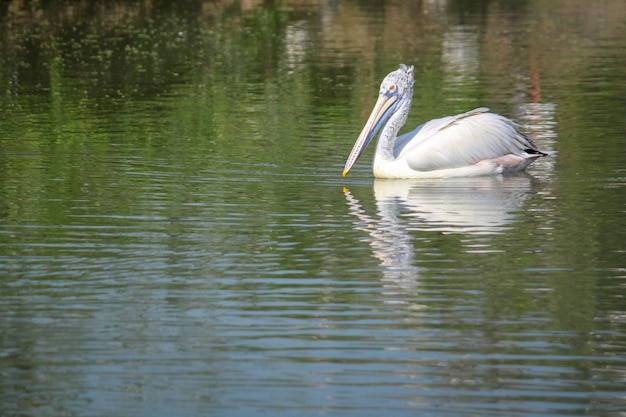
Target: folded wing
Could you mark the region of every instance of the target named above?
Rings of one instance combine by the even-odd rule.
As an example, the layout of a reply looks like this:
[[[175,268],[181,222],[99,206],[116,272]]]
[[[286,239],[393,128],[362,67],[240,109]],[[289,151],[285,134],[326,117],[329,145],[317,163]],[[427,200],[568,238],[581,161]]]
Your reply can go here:
[[[512,121],[502,116],[488,112],[488,108],[477,108],[469,112],[430,121],[411,132],[398,138],[396,150],[397,159],[405,158],[410,168],[417,171],[429,171],[462,167],[472,165],[481,161],[511,155],[527,158],[533,154],[543,154],[534,145],[529,138],[517,131],[516,126]]]

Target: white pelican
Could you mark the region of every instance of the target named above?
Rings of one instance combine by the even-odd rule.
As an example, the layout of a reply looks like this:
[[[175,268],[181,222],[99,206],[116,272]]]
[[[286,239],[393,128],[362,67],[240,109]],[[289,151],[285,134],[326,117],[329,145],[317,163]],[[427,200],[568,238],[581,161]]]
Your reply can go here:
[[[373,163],[373,175],[378,178],[436,178],[487,175],[521,171],[536,159],[547,154],[538,150],[527,136],[519,132],[515,123],[504,116],[488,112],[488,108],[478,108],[462,114],[432,120],[419,126],[415,130],[397,137],[397,133],[406,122],[412,99],[414,79],[413,68],[401,64],[399,69],[387,75],[381,85],[378,99],[368,120],[357,140],[348,158],[343,171],[344,178],[376,134],[380,130]]]

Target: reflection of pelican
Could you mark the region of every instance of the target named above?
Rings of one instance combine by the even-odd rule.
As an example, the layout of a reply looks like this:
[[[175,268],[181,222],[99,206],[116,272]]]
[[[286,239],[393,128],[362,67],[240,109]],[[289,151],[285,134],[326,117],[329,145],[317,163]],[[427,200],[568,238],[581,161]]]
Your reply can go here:
[[[350,213],[356,218],[355,228],[368,234],[368,242],[383,271],[383,280],[391,293],[396,290],[416,290],[421,269],[418,265],[416,244],[420,244],[420,237],[431,236],[415,231],[482,235],[480,239],[482,251],[489,250],[490,240],[482,236],[500,233],[515,221],[515,214],[530,195],[531,179],[526,175],[517,175],[430,181],[376,179],[373,186],[376,203],[376,214],[369,213],[347,188],[344,192]],[[471,246],[468,250],[476,251],[475,240],[469,240]]]
[[[422,230],[461,233],[484,234],[500,233],[515,219],[515,213],[530,194],[531,177],[525,175],[516,175],[512,176],[498,176],[431,181],[399,180],[390,180],[378,179],[374,181],[374,193],[378,206],[392,200],[409,211],[407,228],[411,230]]]
[[[546,154],[537,149],[528,137],[518,131],[512,121],[502,116],[488,112],[486,108],[479,108],[462,114],[429,121],[411,132],[397,138],[397,133],[406,121],[410,107],[413,93],[413,68],[402,64],[399,69],[386,76],[381,85],[378,100],[366,124],[358,138],[346,162],[343,175],[347,174],[375,135],[380,130],[373,166],[374,177],[383,178],[430,178],[486,175],[523,170],[537,158]]]

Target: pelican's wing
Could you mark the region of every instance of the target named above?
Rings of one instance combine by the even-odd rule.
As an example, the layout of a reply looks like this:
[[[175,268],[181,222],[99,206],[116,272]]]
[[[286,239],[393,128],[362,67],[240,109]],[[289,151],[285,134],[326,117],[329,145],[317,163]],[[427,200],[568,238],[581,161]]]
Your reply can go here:
[[[403,144],[401,149],[396,148],[397,158],[405,158],[410,168],[417,171],[429,171],[462,167],[472,165],[483,160],[496,158],[506,155],[524,155],[538,151],[526,136],[517,131],[515,124],[510,120],[502,116],[488,112],[487,108],[480,108],[461,114],[433,120],[426,123],[414,131],[400,137],[397,142]],[[404,137],[413,134],[412,138]]]

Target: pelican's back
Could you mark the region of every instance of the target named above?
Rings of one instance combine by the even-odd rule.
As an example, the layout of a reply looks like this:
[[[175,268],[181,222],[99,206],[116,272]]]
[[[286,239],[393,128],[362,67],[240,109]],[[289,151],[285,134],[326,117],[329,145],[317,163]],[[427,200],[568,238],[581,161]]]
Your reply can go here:
[[[490,112],[485,108],[480,108],[458,115],[433,120],[424,124],[397,154],[397,159],[405,159],[408,166],[412,169],[418,171],[425,171],[446,170],[470,166],[488,160],[494,160],[505,157],[531,159],[521,169],[525,168],[534,159],[545,154],[538,150],[529,138],[517,130],[515,124],[510,120],[502,116]]]

